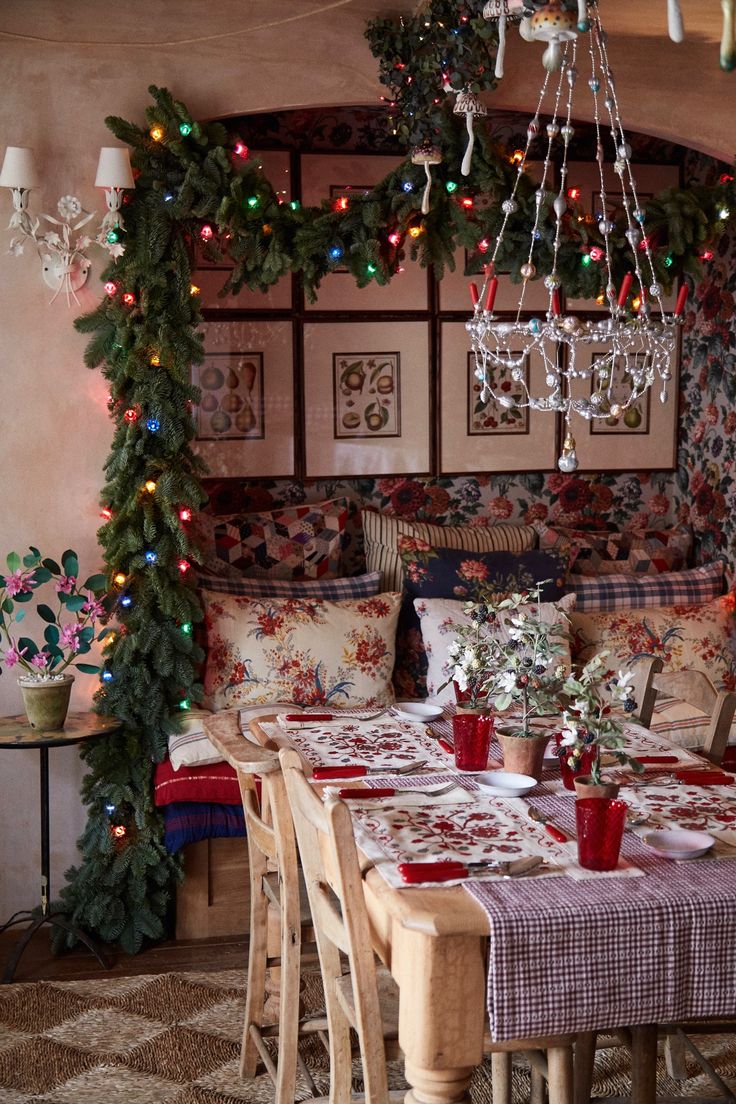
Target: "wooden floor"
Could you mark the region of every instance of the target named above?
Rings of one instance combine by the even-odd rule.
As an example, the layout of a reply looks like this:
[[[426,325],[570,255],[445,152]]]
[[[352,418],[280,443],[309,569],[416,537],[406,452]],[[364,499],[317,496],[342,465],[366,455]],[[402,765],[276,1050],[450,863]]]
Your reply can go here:
[[[82,946],[58,956],[51,955],[48,932],[42,930],[37,932],[22,958],[15,975],[14,982],[28,982],[45,980],[68,981],[104,976],[115,977],[132,976],[140,974],[229,969],[245,969],[247,961],[247,936],[220,937],[204,940],[166,941],[132,956],[106,948],[105,951],[113,964],[110,972],[105,972],[88,950]],[[20,926],[0,935],[0,976],[24,928]]]

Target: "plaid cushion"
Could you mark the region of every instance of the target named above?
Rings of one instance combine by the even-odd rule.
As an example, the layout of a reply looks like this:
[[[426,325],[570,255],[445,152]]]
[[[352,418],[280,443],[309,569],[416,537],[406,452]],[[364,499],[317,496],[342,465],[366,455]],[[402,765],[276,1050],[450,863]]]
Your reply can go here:
[[[697,568],[675,572],[665,572],[655,575],[610,574],[598,576],[572,575],[569,580],[567,590],[577,596],[577,612],[602,612],[620,609],[639,609],[666,606],[701,606],[722,594],[724,565],[721,560]]]
[[[262,577],[256,579],[240,577],[236,578],[221,577],[200,573],[199,578],[200,587],[208,592],[249,597],[302,598],[313,597],[330,600],[339,600],[374,596],[380,592],[382,575],[380,571],[346,578],[297,580],[277,579]]]

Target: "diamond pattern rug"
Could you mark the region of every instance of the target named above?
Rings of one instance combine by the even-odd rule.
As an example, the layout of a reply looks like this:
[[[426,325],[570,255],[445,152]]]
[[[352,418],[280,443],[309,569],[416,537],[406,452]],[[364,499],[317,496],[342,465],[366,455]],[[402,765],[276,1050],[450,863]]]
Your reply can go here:
[[[238,1068],[245,990],[244,971],[213,971],[66,982],[27,983],[0,987],[0,1104],[274,1104],[274,1088],[266,1074],[245,1083],[239,1079]],[[631,1086],[627,1054],[623,1049],[598,1053],[594,1097],[626,1096]],[[659,1061],[659,1092],[669,1096],[690,1095],[718,1099],[714,1088],[689,1061],[690,1081],[672,1082]],[[730,1087],[736,1086],[736,1039],[728,1037],[704,1040],[702,1046]],[[313,1039],[303,1053],[320,1092],[327,1093],[329,1083],[326,1054]],[[490,1066],[486,1063],[475,1071],[471,1090],[474,1104],[492,1104]],[[521,1059],[514,1072],[514,1104],[529,1101],[529,1072]],[[306,1010],[319,1008],[319,979],[313,974],[303,991]],[[390,1065],[391,1088],[404,1086],[400,1063]],[[305,1083],[299,1083],[297,1099],[310,1097]],[[356,1062],[354,1084],[360,1090],[360,1066]]]

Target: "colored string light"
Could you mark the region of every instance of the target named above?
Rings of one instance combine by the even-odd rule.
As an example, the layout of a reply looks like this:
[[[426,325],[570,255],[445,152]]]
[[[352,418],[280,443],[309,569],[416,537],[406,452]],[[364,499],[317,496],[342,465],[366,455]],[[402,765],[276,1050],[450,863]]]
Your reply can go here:
[[[262,228],[262,232],[267,236],[273,233],[271,224],[263,224]]]
[[[600,247],[594,246],[589,251],[589,255],[592,261],[598,262],[602,259],[604,255],[604,251]]]
[[[488,251],[490,244],[487,239],[482,239],[478,244],[478,252],[484,253]]]
[[[213,229],[210,224],[206,224],[201,227],[200,232],[200,236],[203,240],[207,241],[213,239],[214,233]]]
[[[375,274],[377,270],[376,266],[372,264],[368,264],[366,270],[369,275],[371,275]]]
[[[666,255],[664,263],[667,268],[672,266],[674,262],[674,259],[672,255]]]
[[[257,208],[259,204],[259,200],[258,196],[250,196],[247,200],[247,204],[249,208],[253,209]]]
[[[582,192],[580,188],[576,186],[574,186],[567,189],[567,197],[574,201],[577,201],[581,198]]]
[[[407,180],[402,183],[402,188],[405,193],[412,193],[414,186],[412,182]]]
[[[132,423],[136,421],[138,417],[138,414],[136,410],[131,408],[125,410],[124,416],[124,420],[130,423]]]
[[[301,205],[298,200],[293,200],[289,202],[289,206],[292,211],[296,211],[300,209]]]
[[[150,550],[145,553],[145,558],[148,564],[155,564],[158,559],[158,554],[154,551]]]
[[[114,296],[118,290],[118,286],[114,281],[109,281],[104,284],[104,290],[108,296]]]
[[[723,207],[718,210],[718,218],[723,221],[727,220],[730,216],[730,209],[726,207]]]
[[[128,595],[126,595],[120,598],[120,605],[125,608],[129,608],[132,604],[132,598]]]
[[[116,807],[115,805],[110,803],[105,805],[105,811],[110,815],[116,811]]]
[[[151,418],[147,420],[146,425],[147,428],[150,432],[155,433],[159,431],[160,427],[160,421],[155,418]]]
[[[112,834],[116,839],[120,839],[124,838],[127,834],[127,828],[123,825],[114,825],[111,830]]]
[[[188,561],[181,559],[178,563],[178,569],[181,574],[185,574],[189,570],[191,565]]]
[[[144,488],[147,492],[151,494],[155,493],[157,485],[154,480],[149,480],[144,483]]]
[[[510,159],[511,164],[517,165],[521,164],[524,160],[525,155],[523,150],[519,149],[516,149],[511,156]]]
[[[249,153],[249,148],[242,141],[237,141],[234,148],[234,151],[237,156],[247,160]]]
[[[202,289],[198,286],[192,283],[190,286],[190,295],[193,296],[199,295]]]
[[[451,181],[447,181],[445,185],[446,190],[449,194],[453,194],[457,190],[458,186],[457,182]]]
[[[184,698],[179,703],[179,708],[184,711],[189,710],[190,708],[190,703],[189,699]]]
[[[129,292],[125,292],[122,297],[122,300],[125,305],[130,306],[134,305],[136,301],[136,298],[134,294]]]
[[[149,134],[152,140],[156,142],[159,142],[163,140],[165,133],[164,129],[160,125],[155,125],[149,130]]]
[[[108,508],[103,508],[100,512],[100,517],[106,520],[110,520],[113,516],[112,511]]]
[[[581,259],[581,264],[585,267],[589,267],[592,261],[592,257],[591,257],[590,253],[583,255]]]
[[[187,522],[191,521],[192,515],[191,509],[187,508],[182,508],[179,512],[179,517],[182,522]]]
[[[340,259],[343,255],[343,249],[337,246],[333,246],[329,251],[329,256],[331,260],[336,261]]]
[[[408,228],[408,234],[413,238],[417,238],[422,232],[422,227],[418,226],[413,226]]]
[[[349,202],[348,197],[343,196],[337,199],[334,205],[334,211],[346,211],[349,206]]]
[[[161,361],[160,360],[160,356],[157,354],[153,354],[150,358],[149,362],[152,367],[156,367],[160,366]]]
[[[713,250],[705,250],[700,256],[701,262],[708,262],[712,260],[714,256]]]
[[[120,587],[124,586],[127,580],[127,576],[121,572],[114,575],[113,582],[116,587]]]
[[[182,137],[187,137],[191,134],[192,130],[192,125],[187,122],[182,122],[179,126],[179,131]]]
[[[119,242],[120,236],[118,230],[113,228],[108,231],[106,236],[106,240],[108,244],[115,244]]]
[[[175,198],[173,193],[167,191],[164,195],[164,201],[167,202],[172,202]]]
[[[113,676],[112,672],[108,670],[103,670],[101,677],[104,682],[109,682],[113,680]],[[114,811],[114,805],[112,808],[108,807],[108,811],[110,812]]]
[[[401,240],[401,236],[398,232],[394,232],[388,235],[388,239],[389,243],[394,246],[398,246]]]
[[[467,210],[473,209],[474,205],[474,200],[470,197],[464,197],[461,201],[462,206]]]
[[[193,626],[191,622],[186,622],[181,625],[181,631],[186,635],[191,635],[193,630]]]

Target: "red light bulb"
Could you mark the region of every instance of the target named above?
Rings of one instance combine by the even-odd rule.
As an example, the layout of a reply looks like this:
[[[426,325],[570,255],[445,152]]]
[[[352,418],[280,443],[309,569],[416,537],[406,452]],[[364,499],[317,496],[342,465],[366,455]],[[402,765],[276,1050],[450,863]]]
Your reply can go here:
[[[244,159],[248,158],[249,152],[248,147],[243,142],[239,141],[235,145],[234,150],[235,154],[240,157]]]
[[[190,566],[189,562],[183,559],[178,562],[178,568],[179,572],[183,575],[189,570]]]
[[[474,200],[470,197],[464,197],[461,201],[462,206],[466,209],[472,209],[474,205]]]
[[[115,295],[118,289],[118,285],[113,281],[109,281],[104,284],[104,289],[107,295],[111,297]]]
[[[603,258],[604,254],[603,250],[597,246],[593,246],[589,251],[589,255],[594,262],[598,262]]]
[[[132,408],[128,408],[124,414],[124,418],[127,422],[132,423],[136,421],[138,417],[138,414],[136,410]]]
[[[490,244],[487,239],[482,239],[478,244],[478,252],[484,253],[488,251]]]
[[[212,228],[209,224],[205,224],[200,231],[200,237],[206,241],[211,240],[214,235],[214,232]]]
[[[192,511],[188,508],[182,508],[179,512],[179,517],[182,522],[187,522],[191,521],[192,515]]]
[[[392,232],[388,237],[388,241],[394,246],[398,246],[401,240],[401,235],[397,232]]]
[[[582,193],[581,188],[577,187],[571,187],[567,189],[567,195],[570,199],[574,201],[578,201],[581,197]]]
[[[344,196],[337,199],[334,205],[334,211],[343,211],[348,210],[349,202],[348,197]]]
[[[100,512],[100,517],[105,520],[109,520],[113,517],[112,511],[108,508],[103,508]]]
[[[128,292],[122,295],[122,300],[125,305],[131,306],[135,304],[136,300],[135,295],[132,293]]]

